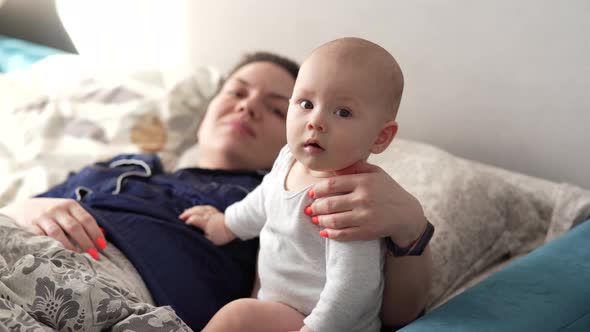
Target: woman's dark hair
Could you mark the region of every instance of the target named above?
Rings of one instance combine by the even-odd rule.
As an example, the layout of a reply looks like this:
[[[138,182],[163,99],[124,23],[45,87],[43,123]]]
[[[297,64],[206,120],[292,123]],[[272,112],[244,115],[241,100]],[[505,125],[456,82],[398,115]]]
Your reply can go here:
[[[293,78],[295,80],[297,77],[299,69],[299,64],[294,61],[282,56],[268,52],[259,51],[254,53],[245,54],[239,63],[238,62],[228,74],[227,77],[230,77],[237,71],[241,68],[249,64],[257,62],[269,62],[274,64],[282,68],[288,72]]]

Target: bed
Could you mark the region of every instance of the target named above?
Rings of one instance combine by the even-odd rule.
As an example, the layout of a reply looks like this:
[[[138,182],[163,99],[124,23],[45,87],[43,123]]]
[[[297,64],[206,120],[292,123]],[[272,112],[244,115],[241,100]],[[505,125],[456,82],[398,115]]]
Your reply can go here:
[[[57,55],[38,62],[26,71],[0,75],[0,89],[7,98],[3,98],[0,111],[0,205],[37,194],[62,181],[69,172],[77,170],[91,161],[101,161],[120,153],[159,153],[169,170],[193,164],[198,151],[196,137],[185,134],[195,132],[209,97],[215,92],[220,76],[213,68],[202,68],[166,87],[158,71],[137,72],[122,76],[104,76],[84,70],[84,62],[76,55]],[[590,216],[590,192],[577,186],[540,179],[461,158],[432,145],[405,139],[397,139],[385,153],[375,156],[372,161],[386,170],[422,202],[426,214],[437,229],[432,244],[435,267],[434,283],[427,309],[433,309],[517,258],[561,235]],[[62,75],[58,87],[52,73],[58,70],[65,73],[64,64],[69,68],[71,75]]]
[[[534,138],[518,144],[504,144],[511,158],[499,154],[493,132],[482,125],[455,130],[465,134],[464,138],[436,133],[437,124],[417,100],[429,97],[410,89],[405,106],[416,111],[416,121],[403,116],[411,129],[396,140],[386,152],[371,159],[382,167],[421,201],[428,217],[437,229],[432,244],[435,272],[424,325],[419,321],[407,327],[410,332],[446,327],[454,331],[463,324],[461,314],[471,318],[470,309],[485,317],[491,308],[464,305],[457,309],[456,301],[468,304],[474,290],[495,277],[504,278],[503,270],[527,258],[534,249],[545,248],[546,244],[586,225],[590,214],[590,193],[582,164],[567,160],[555,174],[545,173],[537,161],[552,152],[532,148],[539,142]],[[93,161],[105,160],[118,153],[157,152],[169,170],[191,165],[199,151],[195,136],[185,134],[195,132],[210,97],[215,91],[226,63],[219,59],[217,68],[192,66],[181,75],[149,67],[123,72],[102,71],[78,55],[61,54],[48,57],[19,72],[0,75],[0,206],[41,192],[64,179],[67,174]],[[496,126],[504,124],[508,129],[496,137],[500,143],[525,135],[525,123],[498,122]],[[401,51],[412,74],[428,76],[419,70],[424,63],[419,59],[408,61],[409,56]],[[552,146],[569,144],[573,138],[556,136]],[[481,83],[478,77],[469,77],[469,72],[462,76],[464,89],[470,82]],[[583,300],[579,304],[581,317],[586,314],[590,304]],[[492,80],[484,86],[502,89],[502,80]],[[378,2],[386,13],[395,5]],[[528,164],[518,164],[518,148]],[[269,43],[284,51],[302,51]],[[534,321],[534,313],[529,313],[522,321]],[[433,97],[453,98],[442,91]],[[474,119],[463,113],[453,119]],[[444,321],[451,316],[450,312],[459,316],[457,320]],[[588,239],[587,230],[576,238]],[[419,10],[403,8],[415,16]],[[449,18],[451,9],[440,9]],[[428,129],[421,133],[419,121]],[[212,51],[198,49],[196,55]],[[478,140],[478,129],[486,140]],[[475,155],[469,146],[481,150]],[[498,10],[509,7],[505,2]],[[510,170],[497,165],[513,166]],[[431,73],[442,68],[431,68]]]

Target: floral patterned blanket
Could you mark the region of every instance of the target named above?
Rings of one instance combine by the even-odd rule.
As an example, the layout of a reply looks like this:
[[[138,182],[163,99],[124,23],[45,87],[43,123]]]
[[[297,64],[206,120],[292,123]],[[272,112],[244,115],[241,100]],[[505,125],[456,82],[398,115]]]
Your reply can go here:
[[[47,237],[35,236],[19,229],[9,218],[0,215],[0,331],[100,331],[104,330],[115,331],[192,331],[189,327],[180,319],[170,307],[156,307],[150,304],[143,294],[133,288],[125,277],[128,273],[108,260],[108,256],[100,261],[95,261],[89,256],[72,252],[63,248],[59,242]]]

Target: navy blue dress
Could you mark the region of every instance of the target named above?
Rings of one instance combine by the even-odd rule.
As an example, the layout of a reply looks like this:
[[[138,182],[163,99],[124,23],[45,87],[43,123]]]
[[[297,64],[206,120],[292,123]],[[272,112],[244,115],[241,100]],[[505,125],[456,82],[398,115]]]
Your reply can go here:
[[[38,196],[77,199],[105,230],[107,239],[123,252],[141,275],[151,293],[156,305],[170,305],[193,330],[201,330],[215,313],[225,304],[237,298],[249,296],[254,282],[255,266],[258,244],[257,240],[244,241],[236,240],[224,246],[217,247],[205,238],[201,231],[177,219],[184,209],[197,205],[213,205],[222,212],[231,204],[242,199],[261,182],[263,174],[259,172],[211,170],[193,168],[179,170],[173,173],[165,173],[158,157],[154,155],[120,155],[107,162],[98,163],[71,174],[65,182]]]

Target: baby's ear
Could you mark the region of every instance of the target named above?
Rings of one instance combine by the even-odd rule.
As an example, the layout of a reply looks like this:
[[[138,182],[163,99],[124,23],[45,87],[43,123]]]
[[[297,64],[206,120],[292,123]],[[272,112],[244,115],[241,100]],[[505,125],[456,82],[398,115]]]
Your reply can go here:
[[[384,124],[372,146],[370,152],[374,154],[378,154],[384,151],[388,146],[391,142],[395,136],[398,130],[398,123],[394,120],[390,120]]]

